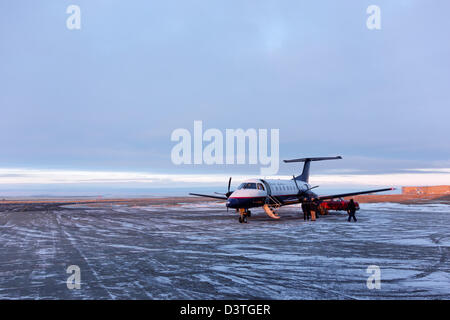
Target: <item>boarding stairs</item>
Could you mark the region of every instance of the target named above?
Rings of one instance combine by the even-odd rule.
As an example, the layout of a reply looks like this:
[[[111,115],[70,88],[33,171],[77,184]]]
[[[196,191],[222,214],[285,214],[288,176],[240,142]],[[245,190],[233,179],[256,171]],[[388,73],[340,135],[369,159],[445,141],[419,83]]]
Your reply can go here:
[[[280,201],[274,197],[273,197],[270,195],[268,195],[266,199],[265,203],[263,207],[264,210],[268,216],[274,219],[279,219],[280,217],[273,211],[281,207],[282,205]]]

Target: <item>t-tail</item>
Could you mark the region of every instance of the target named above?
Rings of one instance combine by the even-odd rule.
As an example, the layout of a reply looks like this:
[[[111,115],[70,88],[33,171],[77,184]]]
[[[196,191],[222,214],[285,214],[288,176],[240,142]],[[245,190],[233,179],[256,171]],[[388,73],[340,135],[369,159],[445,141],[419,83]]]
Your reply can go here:
[[[304,165],[303,170],[301,175],[295,177],[294,179],[297,180],[303,181],[308,183],[309,181],[310,162],[312,161],[333,160],[338,159],[342,159],[342,157],[341,156],[338,156],[334,157],[321,157],[303,158],[287,160],[284,160],[285,163],[300,162],[304,162]]]

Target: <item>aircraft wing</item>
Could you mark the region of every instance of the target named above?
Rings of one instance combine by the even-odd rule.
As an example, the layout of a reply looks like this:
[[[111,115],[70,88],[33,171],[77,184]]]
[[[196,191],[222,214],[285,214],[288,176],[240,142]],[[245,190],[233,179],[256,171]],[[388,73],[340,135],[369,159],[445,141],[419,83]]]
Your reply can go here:
[[[365,194],[380,192],[387,191],[395,190],[395,188],[385,188],[381,189],[377,189],[364,191],[348,193],[338,194],[333,195],[321,196],[317,197],[318,200],[325,200],[329,199],[345,197],[358,195]]]
[[[227,200],[227,197],[223,196],[206,195],[205,194],[189,193],[189,195],[204,197],[215,198],[213,199]]]

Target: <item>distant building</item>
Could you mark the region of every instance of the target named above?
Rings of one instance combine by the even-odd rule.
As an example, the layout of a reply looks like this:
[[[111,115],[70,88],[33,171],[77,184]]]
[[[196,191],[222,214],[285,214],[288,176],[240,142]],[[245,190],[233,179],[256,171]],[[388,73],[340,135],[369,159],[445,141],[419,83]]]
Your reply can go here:
[[[419,195],[446,194],[450,194],[450,185],[443,185],[439,186],[430,186],[410,187],[402,187],[402,194],[415,195]]]

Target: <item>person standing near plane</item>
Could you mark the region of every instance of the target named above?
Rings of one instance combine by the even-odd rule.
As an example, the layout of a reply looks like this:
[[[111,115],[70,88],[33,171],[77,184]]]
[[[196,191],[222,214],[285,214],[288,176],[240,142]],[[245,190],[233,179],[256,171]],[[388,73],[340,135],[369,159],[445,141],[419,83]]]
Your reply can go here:
[[[302,210],[304,214],[304,219],[305,221],[310,219],[310,216],[311,212],[310,214],[311,207],[309,202],[303,202],[302,205]]]
[[[352,217],[356,223],[357,220],[355,216],[356,208],[356,206],[353,199],[351,199],[348,205],[348,207],[347,211],[349,216],[348,218],[348,222],[351,222]]]

